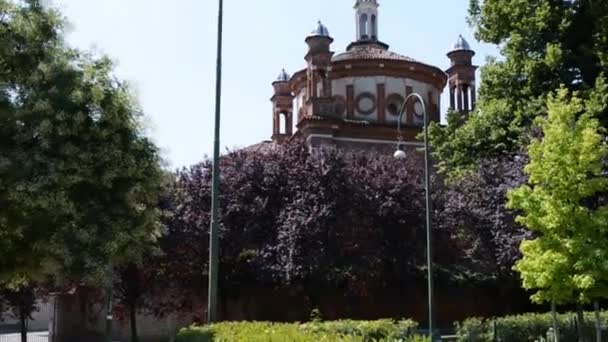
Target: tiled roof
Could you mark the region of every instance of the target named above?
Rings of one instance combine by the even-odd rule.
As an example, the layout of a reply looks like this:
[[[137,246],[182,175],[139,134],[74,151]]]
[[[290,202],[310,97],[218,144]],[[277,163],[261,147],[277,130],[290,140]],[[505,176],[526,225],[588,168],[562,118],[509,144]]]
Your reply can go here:
[[[352,46],[345,52],[335,55],[332,59],[334,62],[348,60],[357,60],[361,59],[368,60],[398,60],[410,62],[421,63],[409,57],[398,54],[387,49],[380,45],[374,44],[363,44],[361,45],[356,45]]]
[[[277,149],[279,146],[271,141],[262,141],[262,142],[252,145],[246,147],[241,150],[245,151],[250,152],[255,152],[268,153],[273,151]]]

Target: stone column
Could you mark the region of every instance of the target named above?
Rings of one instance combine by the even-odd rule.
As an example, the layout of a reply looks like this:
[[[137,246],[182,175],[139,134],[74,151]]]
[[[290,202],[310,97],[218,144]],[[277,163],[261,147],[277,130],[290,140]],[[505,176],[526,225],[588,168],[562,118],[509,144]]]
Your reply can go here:
[[[279,125],[280,121],[276,109],[273,116],[273,134],[277,134],[281,132],[280,131]]]
[[[476,89],[475,85],[471,85],[470,89],[471,95],[471,106],[472,110],[474,110],[476,106]]]
[[[451,110],[455,110],[456,109],[455,98],[455,94],[456,88],[452,86],[451,85],[449,90],[450,94],[450,108]]]
[[[463,96],[462,87],[459,83],[456,88],[457,104],[457,111],[463,111],[462,94]]]
[[[347,85],[346,89],[347,99],[346,98],[347,105],[346,103],[347,111],[347,118],[350,119],[354,118],[354,110],[355,106],[354,99],[354,86],[352,85]]]
[[[379,123],[384,123],[385,121],[386,104],[385,85],[383,84],[377,84],[377,103],[378,117],[377,119]]]
[[[287,112],[286,115],[286,134],[290,136],[293,134],[293,113],[291,112]]]
[[[465,84],[465,85],[462,86],[463,92],[462,90],[463,96],[463,107],[465,112],[470,112],[469,101],[469,86]]]

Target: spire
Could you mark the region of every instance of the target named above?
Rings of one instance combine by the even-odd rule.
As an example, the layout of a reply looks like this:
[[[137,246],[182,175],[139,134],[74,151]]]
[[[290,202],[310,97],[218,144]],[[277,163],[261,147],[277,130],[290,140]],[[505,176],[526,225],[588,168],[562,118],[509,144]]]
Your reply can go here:
[[[357,41],[378,41],[378,9],[379,5],[377,0],[357,0],[354,7],[356,11],[356,21]]]

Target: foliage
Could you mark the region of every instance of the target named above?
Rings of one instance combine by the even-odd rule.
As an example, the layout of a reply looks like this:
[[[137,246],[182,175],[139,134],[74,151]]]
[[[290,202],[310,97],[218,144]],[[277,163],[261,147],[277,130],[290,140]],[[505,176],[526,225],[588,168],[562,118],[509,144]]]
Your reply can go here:
[[[563,85],[572,90],[580,91],[580,97],[587,99],[601,74],[608,71],[608,4],[604,1],[499,0],[470,0],[470,22],[475,29],[477,38],[483,42],[498,45],[501,49],[501,58],[490,58],[481,70],[482,81],[477,108],[468,121],[459,125],[449,125],[444,129],[435,126],[431,133],[436,158],[439,162],[440,172],[456,178],[474,168],[480,159],[490,159],[505,153],[517,152],[528,144],[530,137],[534,135],[533,124],[536,117],[547,115],[543,104],[549,94]],[[605,108],[601,117],[603,126],[608,124]]]
[[[529,177],[528,183],[509,193],[509,206],[524,211],[516,220],[538,234],[537,238],[522,242],[521,248],[524,258],[516,263],[516,270],[521,273],[524,288],[537,291],[531,298],[539,303],[544,301],[560,303],[603,298],[608,297],[608,271],[605,261],[608,256],[605,247],[608,243],[606,225],[608,214],[608,206],[590,207],[584,202],[599,193],[605,193],[608,189],[608,181],[603,172],[603,162],[608,155],[608,149],[603,140],[599,122],[583,101],[575,96],[571,98],[564,88],[548,101],[549,118],[538,121],[543,133],[543,140],[534,140],[529,147],[530,163],[524,168]]]
[[[118,321],[130,323],[130,330],[131,342],[139,342],[137,319],[137,315],[142,312],[149,313],[155,313],[159,316],[163,316],[166,312],[157,311],[165,304],[164,300],[170,299],[171,288],[162,273],[162,267],[158,267],[159,263],[163,256],[157,245],[152,245],[147,248],[141,260],[130,262],[114,267],[113,286],[113,314]],[[168,175],[163,182],[164,188],[157,204],[163,218],[167,221],[170,217],[170,194],[172,190],[171,185],[174,180]]]
[[[222,157],[222,217],[220,235],[221,247],[220,298],[239,297],[244,283],[253,288],[289,289],[304,298],[306,305],[296,319],[307,320],[312,309],[320,308],[322,291],[339,291],[349,298],[365,298],[384,290],[398,289],[425,280],[425,244],[423,167],[420,156],[412,150],[405,161],[392,158],[389,153],[346,151],[324,148],[311,153],[298,141],[278,148],[246,149],[230,152]],[[518,288],[511,269],[519,255],[519,241],[529,236],[529,231],[513,221],[516,213],[505,209],[504,203],[507,190],[526,182],[520,167],[527,161],[525,157],[510,156],[497,160],[487,160],[476,173],[446,188],[437,176],[433,175],[434,236],[436,273],[443,287],[454,281],[490,281],[496,284],[514,284],[509,289]],[[162,315],[175,310],[194,312],[196,321],[205,321],[200,303],[206,299],[200,288],[206,288],[209,213],[211,196],[211,163],[206,162],[178,171],[163,207],[166,232],[160,240],[161,255],[148,264],[155,268],[153,278],[164,287],[149,301],[155,314]],[[246,314],[245,319],[256,319],[255,315]]]
[[[477,318],[471,318],[464,321],[455,323],[456,332],[459,337],[459,341],[466,342],[470,341],[469,337],[472,336],[474,341],[479,342],[491,342],[499,339],[502,341],[536,341],[539,337],[544,336],[552,325],[551,313],[541,314],[532,313],[496,318],[485,319]],[[578,336],[576,326],[575,313],[565,313],[557,315],[558,328],[560,335],[560,341],[567,342],[574,342],[578,341]],[[585,325],[583,330],[588,331],[593,331],[593,313],[586,313]],[[605,323],[608,318],[608,311],[601,314]]]
[[[8,287],[0,288],[0,302],[3,302],[6,308],[10,309],[10,317],[17,320],[25,319],[26,320],[32,319],[32,314],[38,311],[39,309],[37,301],[37,292],[35,287],[31,286],[20,286],[16,288]],[[5,311],[0,311],[1,316]]]
[[[498,280],[503,288],[514,280],[512,268],[516,260],[520,258],[519,246],[522,240],[531,237],[530,231],[514,221],[517,213],[505,207],[507,191],[525,183],[526,177],[522,170],[527,158],[520,155],[507,155],[500,158],[482,161],[476,171],[463,177],[445,190],[442,197],[441,205],[437,208],[436,223],[443,230],[449,232],[458,249],[463,251],[463,259],[451,267],[454,271],[459,268],[466,280]]]
[[[322,322],[301,324],[283,324],[258,322],[250,323],[223,323],[205,327],[193,327],[181,330],[177,338],[176,342],[200,342],[223,341],[280,341],[309,342],[318,341],[353,342],[378,341],[376,342],[391,341],[417,342],[425,340],[412,334],[412,330],[417,326],[411,321],[394,322],[387,320],[374,322],[354,321]]]
[[[46,293],[42,288],[38,288],[32,284],[24,281],[17,285],[13,284],[5,285],[0,284],[0,323],[4,319],[1,315],[5,314],[4,307],[10,309],[8,316],[13,319],[19,322],[19,326],[22,342],[26,342],[28,330],[27,327],[29,320],[33,319],[32,315],[39,310],[39,300],[43,300],[46,299]]]
[[[406,162],[394,160],[389,154],[345,152],[329,148],[310,153],[300,142],[264,151],[243,150],[232,152],[222,158],[222,218],[220,236],[222,248],[220,282],[225,296],[240,289],[243,283],[283,287],[300,288],[310,299],[310,310],[317,307],[315,296],[320,288],[339,288],[348,295],[365,296],[370,290],[384,288],[422,277],[421,267],[424,263],[424,213],[421,157],[412,150]],[[164,255],[159,263],[165,278],[178,290],[173,291],[179,299],[171,301],[178,307],[192,305],[190,296],[196,296],[199,288],[204,287],[207,254],[210,195],[210,163],[206,162],[178,172],[173,189],[172,212],[166,221],[167,233],[160,241]],[[438,260],[453,261],[452,253],[459,253],[448,246],[447,233],[438,231],[435,238],[439,249]],[[434,198],[439,201],[439,184]]]
[[[319,309],[315,308],[317,309],[313,309],[310,314],[310,321],[317,322],[323,321],[322,320],[322,314]]]
[[[144,137],[140,122],[142,116],[127,85],[112,75],[112,64],[107,57],[96,57],[65,47],[63,31],[64,22],[56,10],[44,8],[38,0],[17,1],[0,0],[0,277],[10,281],[22,277],[41,279],[49,275],[57,276],[58,280],[96,283],[107,275],[110,263],[115,265],[138,258],[145,246],[156,239],[159,229],[156,203],[162,176],[158,151],[151,141]]]
[[[364,341],[373,341],[385,338],[392,339],[396,339],[405,338],[414,335],[419,324],[411,320],[404,320],[396,322],[392,320],[386,320],[368,321],[359,321],[347,320],[324,322],[315,322],[303,324],[299,328],[308,334],[358,336]]]
[[[115,305],[113,308],[115,316],[119,321],[128,322],[130,326],[130,330],[131,342],[138,342],[139,340],[137,325],[137,315],[145,306],[145,302],[155,288],[153,273],[154,267],[151,265],[146,265],[149,267],[144,267],[132,262],[116,269],[114,277],[114,285],[113,298]]]

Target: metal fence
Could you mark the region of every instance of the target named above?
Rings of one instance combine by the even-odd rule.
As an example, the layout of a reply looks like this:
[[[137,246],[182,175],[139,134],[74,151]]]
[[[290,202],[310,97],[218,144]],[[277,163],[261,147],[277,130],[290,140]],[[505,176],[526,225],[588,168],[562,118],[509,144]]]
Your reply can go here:
[[[20,326],[17,324],[4,324],[0,323],[0,342],[22,342]],[[27,337],[27,342],[50,342],[49,339],[48,332],[28,332]]]
[[[42,332],[38,333],[28,333],[27,338],[27,342],[49,342],[48,332]],[[20,333],[15,333],[11,334],[0,334],[0,342],[22,342],[21,335]]]

